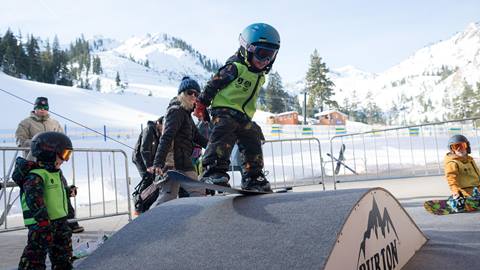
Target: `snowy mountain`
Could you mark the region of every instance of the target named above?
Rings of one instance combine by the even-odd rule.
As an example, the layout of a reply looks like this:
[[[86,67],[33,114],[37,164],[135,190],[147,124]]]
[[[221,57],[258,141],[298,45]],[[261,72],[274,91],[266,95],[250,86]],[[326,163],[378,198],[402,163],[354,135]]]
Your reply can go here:
[[[101,83],[101,92],[128,92],[161,97],[170,97],[174,94],[182,77],[188,75],[197,80],[202,84],[206,82],[219,65],[217,61],[208,58],[192,48],[184,41],[166,34],[148,34],[143,37],[133,37],[123,42],[119,42],[114,40],[101,37],[97,37],[89,42],[94,50],[93,54],[100,57],[103,71],[102,75],[89,75],[90,83],[95,86],[98,78]],[[116,80],[117,71],[123,87],[117,87]]]
[[[372,96],[374,100],[384,111],[388,111],[394,106],[403,108],[403,112],[412,123],[427,120],[441,120],[446,116],[445,101],[450,102],[456,96],[463,91],[465,84],[476,87],[476,83],[480,81],[480,24],[471,23],[465,30],[454,35],[448,39],[422,48],[400,63],[379,74],[375,74],[362,71],[350,66],[339,69],[333,69],[329,76],[335,84],[335,98],[339,104],[343,104],[346,97],[350,102],[354,99],[362,104],[368,103],[367,95]],[[355,90],[356,98],[352,97]]]
[[[443,120],[447,113],[444,102],[449,102],[464,89],[465,83],[474,86],[480,79],[480,24],[471,23],[465,30],[454,35],[449,39],[435,43],[420,49],[405,60],[381,73],[372,73],[360,70],[352,66],[331,69],[330,77],[335,84],[335,99],[342,106],[347,98],[349,103],[358,101],[361,107],[372,100],[385,112],[390,112],[390,116],[397,121],[404,116],[411,122]],[[142,37],[133,37],[123,42],[98,37],[93,42],[96,55],[101,58],[103,70],[101,75],[90,75],[90,81],[92,85],[98,78],[101,83],[101,92],[127,92],[160,97],[170,97],[175,94],[179,80],[185,75],[191,75],[203,85],[215,69],[207,69],[205,63],[212,68],[212,61],[190,47],[178,46],[179,39],[165,34],[146,35]],[[304,79],[294,82],[285,82],[285,89],[291,93],[300,95],[304,88]],[[120,89],[115,82],[117,71],[121,79],[125,89]],[[397,113],[391,113],[391,108],[397,108]]]

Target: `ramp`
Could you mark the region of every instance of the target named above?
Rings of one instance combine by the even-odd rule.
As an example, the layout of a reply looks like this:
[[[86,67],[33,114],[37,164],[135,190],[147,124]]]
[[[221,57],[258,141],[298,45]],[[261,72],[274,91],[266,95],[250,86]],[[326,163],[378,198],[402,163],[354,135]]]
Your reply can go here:
[[[393,196],[386,190],[379,188],[315,192],[274,194],[253,196],[224,196],[178,199],[151,210],[128,224],[114,235],[94,253],[79,265],[77,269],[336,269],[358,269],[362,270],[381,269],[400,269],[427,240]]]

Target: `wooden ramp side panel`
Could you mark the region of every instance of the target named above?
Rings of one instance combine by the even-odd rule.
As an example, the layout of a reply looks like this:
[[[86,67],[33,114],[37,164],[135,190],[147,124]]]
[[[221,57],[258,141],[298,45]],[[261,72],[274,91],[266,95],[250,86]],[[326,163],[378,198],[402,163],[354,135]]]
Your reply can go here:
[[[387,191],[380,188],[376,188],[371,190],[363,196],[354,208],[344,224],[330,256],[326,264],[325,269],[329,270],[344,269],[356,269],[361,270],[374,269],[378,270],[391,269],[401,269],[427,241],[427,239],[396,199]]]

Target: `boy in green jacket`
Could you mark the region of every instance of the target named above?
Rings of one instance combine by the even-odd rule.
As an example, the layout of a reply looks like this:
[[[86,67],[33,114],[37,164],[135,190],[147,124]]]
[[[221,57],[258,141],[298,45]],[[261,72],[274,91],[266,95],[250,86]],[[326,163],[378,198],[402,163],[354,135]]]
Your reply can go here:
[[[29,171],[21,188],[21,203],[25,225],[28,229],[28,241],[19,262],[19,269],[45,269],[45,259],[48,252],[53,269],[72,269],[72,232],[67,222],[68,209],[67,198],[76,194],[75,186],[67,187],[61,176],[60,167],[64,161],[68,161],[72,151],[72,142],[66,135],[56,132],[42,132],[32,138],[31,153],[37,159],[38,168]]]
[[[265,81],[265,75],[270,71],[280,47],[280,37],[276,29],[266,23],[255,23],[244,29],[239,38],[240,47],[236,54],[227,60],[226,64],[221,68],[207,84],[197,100],[194,115],[201,120],[207,120],[209,115],[205,108],[210,107],[211,118],[214,125],[202,163],[204,170],[201,181],[227,186],[229,179],[228,170],[232,148],[237,142],[243,159],[242,166],[242,188],[246,190],[253,190],[271,192],[270,184],[263,173],[264,166],[261,140],[262,136],[260,128],[251,120],[256,110],[256,104],[260,89]]]

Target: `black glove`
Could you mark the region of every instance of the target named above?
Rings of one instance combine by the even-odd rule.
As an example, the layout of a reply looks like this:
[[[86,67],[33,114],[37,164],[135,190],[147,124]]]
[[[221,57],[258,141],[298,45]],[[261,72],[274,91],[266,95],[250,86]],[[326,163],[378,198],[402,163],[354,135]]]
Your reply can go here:
[[[74,185],[70,185],[72,186],[69,186],[70,193],[70,197],[75,197],[77,194],[77,187]]]

